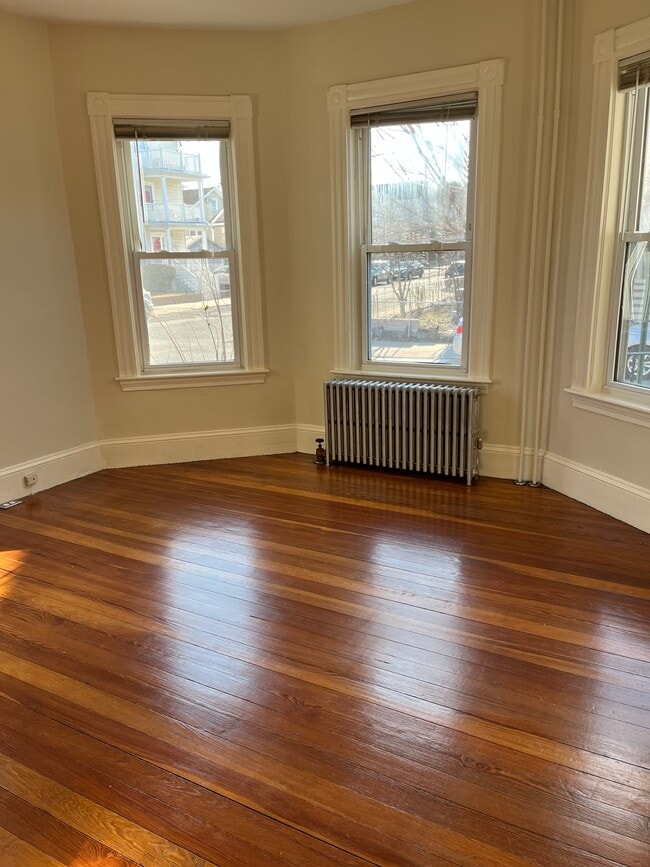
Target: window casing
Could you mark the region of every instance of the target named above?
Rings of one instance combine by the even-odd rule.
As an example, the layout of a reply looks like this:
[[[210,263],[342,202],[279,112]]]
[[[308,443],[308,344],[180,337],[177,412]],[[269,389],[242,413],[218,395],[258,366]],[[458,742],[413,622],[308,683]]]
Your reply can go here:
[[[595,38],[593,50],[594,80],[587,185],[580,265],[579,289],[574,344],[574,367],[571,387],[567,390],[575,407],[650,428],[650,389],[641,383],[630,381],[625,372],[629,360],[630,326],[634,319],[632,309],[640,309],[638,302],[632,304],[633,282],[647,285],[647,242],[633,218],[633,198],[640,192],[639,179],[644,171],[641,160],[639,113],[643,111],[642,101],[630,97],[624,86],[618,87],[622,69],[636,57],[650,50],[650,17],[600,35]],[[640,249],[643,242],[646,255],[629,255],[633,247]]]
[[[252,104],[249,97],[152,97],[91,93],[88,99],[118,359],[118,380],[124,390],[136,390],[263,382],[266,373],[262,331],[260,272],[252,124]]]
[[[490,382],[490,343],[494,273],[501,95],[504,75],[504,61],[495,61],[384,80],[329,88],[328,99],[331,143],[336,335],[334,373],[450,381]],[[423,216],[404,231],[377,232],[378,220],[372,218],[381,194],[382,177],[392,178],[383,165],[373,178],[373,134],[382,129],[393,135],[408,134],[444,151],[443,136],[455,125],[458,131],[464,122],[465,142],[463,176],[446,169],[438,186],[426,183],[427,159],[416,166],[417,158],[411,155],[405,159],[414,169],[396,174],[397,197],[416,196]],[[445,236],[440,224],[451,211],[439,204],[453,190],[462,203],[461,229]],[[426,327],[441,304],[449,306],[445,334],[438,341]],[[398,214],[405,208],[394,200],[388,204],[387,216]],[[463,337],[454,335],[460,323]],[[461,104],[461,115],[451,116]]]

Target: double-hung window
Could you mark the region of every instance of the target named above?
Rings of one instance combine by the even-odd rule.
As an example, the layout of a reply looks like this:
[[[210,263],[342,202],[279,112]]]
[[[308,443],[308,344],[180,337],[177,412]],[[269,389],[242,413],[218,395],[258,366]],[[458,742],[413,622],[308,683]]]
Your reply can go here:
[[[490,340],[494,278],[501,94],[504,75],[504,61],[494,61],[358,84],[331,86],[328,95],[331,149],[336,333],[334,373],[454,381],[488,382],[490,377]]]
[[[364,362],[403,364],[428,364],[461,369],[467,367],[467,328],[471,279],[473,211],[473,182],[475,174],[475,142],[476,92],[424,102],[351,113],[351,129],[357,131],[359,169],[357,173],[362,219],[362,265],[364,344]]]
[[[574,346],[574,369],[570,393],[575,407],[650,427],[650,17],[632,24],[599,34],[593,42],[594,92],[591,125],[589,165],[580,269],[579,293]]]
[[[623,60],[619,67],[619,90],[625,93],[626,111],[624,159],[620,219],[616,260],[617,309],[615,318],[614,355],[611,366],[615,383],[650,391],[650,51],[642,55]]]
[[[252,103],[248,97],[145,97],[90,93],[88,101],[96,163],[118,355],[118,379],[125,390],[263,381],[264,374],[261,317],[259,260],[252,138]]]

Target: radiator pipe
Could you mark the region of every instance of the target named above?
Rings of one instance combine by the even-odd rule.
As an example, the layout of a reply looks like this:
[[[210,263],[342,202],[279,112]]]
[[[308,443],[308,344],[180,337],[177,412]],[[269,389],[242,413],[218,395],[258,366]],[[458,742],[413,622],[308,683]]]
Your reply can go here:
[[[542,290],[542,303],[539,345],[539,355],[535,418],[535,434],[533,450],[533,469],[531,485],[537,487],[540,483],[543,454],[540,447],[549,411],[550,394],[545,403],[546,382],[550,377],[547,368],[547,346],[553,346],[555,339],[555,291],[557,287],[557,265],[559,258],[558,251],[555,251],[554,287],[551,316],[549,313],[549,303],[551,272],[551,264],[555,235],[553,231],[554,225],[555,199],[557,187],[556,179],[557,173],[561,108],[561,93],[563,70],[564,30],[564,0],[559,0],[557,14],[556,48],[555,55],[555,81],[553,125],[546,234],[546,244]],[[550,336],[547,344],[547,328]]]
[[[537,254],[537,240],[540,205],[540,194],[542,167],[542,154],[545,117],[544,112],[546,96],[546,73],[548,0],[542,0],[542,31],[540,41],[540,58],[539,71],[537,133],[535,155],[534,180],[531,229],[526,310],[526,323],[524,337],[523,375],[521,401],[520,432],[520,440],[517,479],[515,483],[519,485],[525,485],[525,448],[527,429],[528,394],[530,373],[530,348],[534,302],[535,276],[535,269]]]

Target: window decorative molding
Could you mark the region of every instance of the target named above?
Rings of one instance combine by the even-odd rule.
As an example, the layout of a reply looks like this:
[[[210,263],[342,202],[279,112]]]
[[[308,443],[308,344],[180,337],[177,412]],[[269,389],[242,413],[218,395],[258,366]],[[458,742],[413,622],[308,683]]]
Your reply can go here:
[[[636,23],[600,34],[594,38],[593,53],[594,75],[587,182],[580,263],[572,386],[567,390],[575,406],[645,426],[650,413],[650,395],[639,389],[612,382],[614,319],[617,315],[618,288],[616,284],[617,246],[620,230],[619,214],[624,167],[625,147],[626,95],[617,88],[618,66],[621,60],[650,50],[650,17]]]
[[[261,290],[261,278],[253,129],[253,104],[250,96],[240,95],[218,97],[115,94],[94,91],[86,96],[90,123],[118,362],[118,380],[124,390],[194,387],[208,385],[263,382],[268,371],[265,366]],[[120,170],[114,127],[115,118],[122,120],[207,122],[228,121],[230,125],[230,146],[232,150],[232,174],[230,178],[232,207],[232,229],[235,236],[234,255],[239,290],[237,299],[239,356],[237,365],[172,365],[169,369],[145,370],[139,336],[142,318],[136,304],[133,272],[125,222],[127,207],[119,177]]]
[[[424,380],[486,383],[490,382],[492,319],[496,261],[497,209],[500,155],[501,112],[505,65],[504,60],[496,59],[475,64],[349,85],[337,85],[329,88],[327,98],[330,120],[330,151],[335,323],[335,344],[334,373],[367,374]],[[371,364],[364,360],[364,327],[360,280],[358,232],[359,200],[350,123],[350,112],[393,104],[443,97],[471,91],[478,94],[478,131],[476,144],[472,265],[472,289],[470,301],[470,342],[467,366],[462,370],[453,367],[446,371],[424,364]]]

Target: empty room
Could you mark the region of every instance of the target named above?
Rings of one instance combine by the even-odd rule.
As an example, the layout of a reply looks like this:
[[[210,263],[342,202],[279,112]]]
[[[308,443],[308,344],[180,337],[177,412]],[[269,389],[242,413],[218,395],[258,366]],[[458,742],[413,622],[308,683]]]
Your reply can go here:
[[[648,867],[650,859],[650,20],[646,0],[0,0],[0,867],[343,865],[620,865]]]

